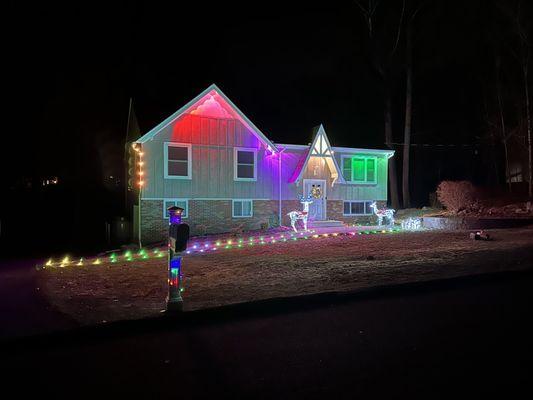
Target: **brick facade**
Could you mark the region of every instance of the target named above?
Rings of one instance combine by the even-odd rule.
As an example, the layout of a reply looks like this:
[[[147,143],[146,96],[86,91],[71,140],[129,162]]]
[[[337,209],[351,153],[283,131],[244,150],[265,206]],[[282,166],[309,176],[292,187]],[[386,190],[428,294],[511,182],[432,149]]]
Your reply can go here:
[[[188,216],[183,221],[191,227],[191,235],[199,235],[229,232],[240,232],[250,230],[265,229],[278,226],[278,200],[253,200],[253,216],[249,218],[232,218],[232,200],[188,200]],[[142,200],[141,207],[141,230],[142,242],[146,244],[160,242],[166,240],[168,231],[168,219],[163,219],[163,200]],[[375,216],[343,216],[343,200],[327,200],[327,219],[341,221],[347,224],[372,224],[376,222]],[[282,205],[282,224],[290,227],[290,219],[287,214],[291,211],[301,210],[302,206],[298,200],[283,200]],[[378,206],[385,206],[385,202],[378,202]]]
[[[153,243],[165,240],[168,234],[168,220],[164,219],[162,214],[163,206],[163,200],[141,200],[141,206],[140,210],[141,218],[141,237],[142,243]]]
[[[199,235],[229,232],[239,232],[243,231],[270,228],[278,225],[278,202],[271,200],[253,200],[253,216],[249,218],[232,218],[232,200],[188,200],[188,216],[182,220],[190,225],[191,235]],[[142,242],[146,244],[158,242],[166,240],[168,229],[168,219],[163,219],[163,200],[142,200],[141,207],[141,232]]]
[[[343,215],[344,211],[344,200],[327,200],[327,219],[330,220],[342,221],[343,222],[350,225],[355,224],[371,225],[377,223],[377,218],[373,215],[351,216],[347,216]],[[377,201],[378,207],[386,207],[386,201]]]

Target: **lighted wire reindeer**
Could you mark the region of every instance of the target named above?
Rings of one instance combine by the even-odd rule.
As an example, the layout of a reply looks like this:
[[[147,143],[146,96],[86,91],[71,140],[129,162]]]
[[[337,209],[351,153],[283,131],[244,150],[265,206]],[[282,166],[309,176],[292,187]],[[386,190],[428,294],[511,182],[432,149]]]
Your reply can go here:
[[[295,232],[297,232],[297,229],[295,225],[297,220],[302,220],[305,232],[308,230],[307,226],[309,210],[309,205],[313,202],[313,198],[310,194],[306,196],[299,195],[299,200],[303,205],[303,211],[292,211],[287,214],[291,220],[291,225]]]
[[[370,208],[372,209],[374,214],[377,216],[378,220],[378,225],[381,226],[383,221],[384,216],[388,221],[390,225],[394,225],[394,215],[395,211],[394,209],[390,209],[384,208],[378,209],[377,204],[375,201],[370,204]]]

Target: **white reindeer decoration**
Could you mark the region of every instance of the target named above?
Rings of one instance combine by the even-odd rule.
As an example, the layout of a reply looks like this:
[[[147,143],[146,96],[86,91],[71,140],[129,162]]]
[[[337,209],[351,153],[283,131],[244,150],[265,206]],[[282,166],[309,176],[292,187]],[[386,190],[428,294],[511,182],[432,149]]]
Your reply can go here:
[[[378,209],[376,202],[375,201],[370,204],[370,206],[372,209],[374,214],[377,216],[378,220],[378,225],[381,226],[383,221],[384,217],[388,219],[389,223],[389,225],[394,225],[394,216],[395,210],[393,209],[385,209],[387,208]]]
[[[313,201],[312,195],[308,195],[307,197],[299,196],[300,203],[304,204],[303,205],[303,211],[292,211],[287,214],[291,220],[291,225],[295,232],[297,232],[297,228],[296,228],[295,224],[297,220],[302,220],[304,226],[304,230],[307,231],[307,224],[308,220],[309,206]]]

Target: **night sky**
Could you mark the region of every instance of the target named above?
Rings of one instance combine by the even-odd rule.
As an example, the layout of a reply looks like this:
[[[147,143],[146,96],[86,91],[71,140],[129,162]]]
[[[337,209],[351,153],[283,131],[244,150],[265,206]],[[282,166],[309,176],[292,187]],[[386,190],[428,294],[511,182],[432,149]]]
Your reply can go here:
[[[21,180],[57,176],[78,198],[73,214],[88,209],[83,200],[100,191],[104,177],[123,174],[123,149],[130,96],[142,131],[146,132],[212,83],[216,83],[260,129],[276,142],[305,144],[311,141],[311,127],[323,122],[333,146],[384,148],[382,85],[370,61],[365,21],[354,1],[332,1],[317,3],[287,2],[250,2],[244,6],[229,2],[163,5],[158,6],[149,1],[145,6],[98,4],[94,2],[54,7],[47,3],[31,7],[25,3],[10,7],[11,25],[5,35],[7,72],[4,96],[9,102],[3,144],[2,171],[13,198],[17,198]],[[435,0],[426,2],[421,9],[415,29],[413,143],[440,144],[474,144],[483,131],[483,87],[486,80],[492,17],[484,1]],[[426,204],[428,194],[443,177],[479,179],[471,166],[477,161],[474,147],[439,149],[413,149],[413,195],[418,205]],[[394,133],[396,142],[402,142],[403,127],[404,75],[402,63],[403,40],[400,40],[394,80]],[[402,2],[383,0],[376,18],[376,30],[391,33]],[[110,194],[104,206],[109,216],[121,214],[119,202]]]

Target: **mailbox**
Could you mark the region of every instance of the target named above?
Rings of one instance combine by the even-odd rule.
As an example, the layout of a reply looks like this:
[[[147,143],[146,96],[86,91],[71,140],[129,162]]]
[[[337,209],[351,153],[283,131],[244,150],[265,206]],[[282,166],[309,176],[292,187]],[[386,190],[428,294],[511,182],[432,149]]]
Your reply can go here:
[[[186,224],[182,223],[178,225],[170,225],[169,230],[169,248],[174,252],[182,252],[186,250],[189,237],[190,227]]]
[[[168,208],[167,207],[167,211],[169,216],[169,225],[176,225],[181,223],[181,219],[184,209],[176,206],[172,206]]]
[[[176,206],[168,207],[169,221],[168,254],[168,284],[167,307],[167,311],[182,311],[183,303],[180,293],[182,289],[182,282],[181,263],[182,259],[181,255],[186,249],[190,231],[189,227],[186,223],[181,223],[181,219],[184,209]]]

